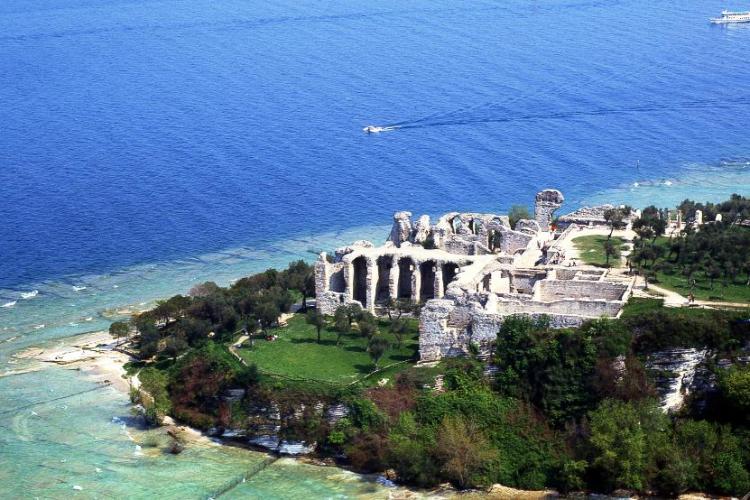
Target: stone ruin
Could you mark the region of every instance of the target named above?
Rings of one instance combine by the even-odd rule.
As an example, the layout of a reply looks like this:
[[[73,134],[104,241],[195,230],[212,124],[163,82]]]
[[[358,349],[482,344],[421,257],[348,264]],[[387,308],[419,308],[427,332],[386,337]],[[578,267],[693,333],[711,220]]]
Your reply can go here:
[[[332,315],[339,306],[354,303],[376,314],[390,299],[404,299],[423,304],[420,320],[420,360],[427,361],[466,354],[473,343],[486,354],[505,317],[516,314],[547,315],[554,327],[576,326],[588,319],[618,316],[630,292],[633,282],[609,276],[606,270],[588,266],[571,266],[565,256],[566,241],[576,226],[572,223],[562,234],[551,231],[553,216],[565,199],[560,191],[548,189],[536,194],[535,219],[519,220],[512,229],[506,215],[452,212],[442,216],[433,225],[428,215],[423,215],[414,223],[410,212],[395,212],[390,237],[381,247],[363,240],[336,250],[332,258],[322,252],[315,265],[317,308],[325,314]]]

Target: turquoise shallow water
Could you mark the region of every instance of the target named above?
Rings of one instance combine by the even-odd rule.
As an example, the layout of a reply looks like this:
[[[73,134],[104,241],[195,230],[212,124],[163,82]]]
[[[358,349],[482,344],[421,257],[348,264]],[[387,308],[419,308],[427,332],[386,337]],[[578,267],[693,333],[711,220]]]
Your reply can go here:
[[[0,482],[4,498],[212,498],[219,494],[231,498],[266,498],[291,499],[313,494],[315,498],[386,498],[387,489],[372,481],[339,469],[303,464],[291,459],[280,460],[266,467],[270,459],[266,454],[215,444],[190,444],[183,453],[175,456],[147,444],[155,432],[142,430],[130,415],[130,405],[126,398],[111,387],[94,384],[78,371],[50,368],[38,372],[0,378],[0,392],[3,396],[3,407],[0,411]]]
[[[131,406],[126,396],[110,387],[101,387],[81,372],[14,358],[12,354],[28,346],[59,344],[72,335],[106,328],[112,319],[130,310],[148,307],[156,299],[187,290],[194,284],[210,279],[224,285],[237,278],[299,258],[310,258],[310,251],[337,246],[361,238],[383,239],[388,227],[373,227],[297,238],[264,252],[235,249],[178,261],[130,268],[115,274],[76,276],[65,280],[37,283],[31,288],[40,293],[28,299],[19,298],[15,307],[0,309],[0,425],[0,486],[4,498],[212,498],[219,492],[238,498],[298,498],[313,492],[318,498],[387,498],[387,489],[374,482],[336,468],[315,467],[287,459],[263,468],[269,458],[266,454],[219,445],[191,445],[178,457],[144,446],[147,434],[130,415]]]

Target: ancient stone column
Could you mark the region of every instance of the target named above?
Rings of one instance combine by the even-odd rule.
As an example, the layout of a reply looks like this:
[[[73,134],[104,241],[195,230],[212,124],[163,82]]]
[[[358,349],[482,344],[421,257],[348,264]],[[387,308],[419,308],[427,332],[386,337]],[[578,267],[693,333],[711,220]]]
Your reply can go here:
[[[421,272],[419,262],[412,260],[413,272],[412,270],[411,295],[411,299],[414,303],[418,303],[420,301],[421,281]]]
[[[322,252],[319,256],[318,260],[315,263],[314,271],[315,275],[315,283],[316,295],[320,296],[329,290],[329,275],[328,270],[329,266],[327,260],[326,253]]]
[[[377,291],[378,271],[377,260],[373,258],[368,258],[366,261],[367,265],[366,286],[366,309],[373,313],[375,312],[375,303]]]
[[[539,224],[542,231],[549,231],[554,212],[562,205],[564,198],[560,191],[552,189],[546,189],[536,194],[534,211],[535,215],[535,219]]]
[[[398,247],[404,242],[409,241],[412,231],[411,212],[405,211],[395,212],[393,216],[393,224],[389,240],[393,242]]]
[[[443,262],[438,262],[435,266],[434,293],[435,298],[444,298],[443,268]]]
[[[428,215],[422,215],[414,225],[412,233],[413,233],[413,242],[416,244],[424,244],[427,240],[430,234],[431,227],[430,223],[430,219]]]
[[[389,298],[394,300],[398,298],[399,267],[399,259],[397,254],[393,256],[389,276]]]
[[[345,261],[344,272],[345,289],[344,293],[345,301],[348,302],[354,300],[354,268],[353,261]]]

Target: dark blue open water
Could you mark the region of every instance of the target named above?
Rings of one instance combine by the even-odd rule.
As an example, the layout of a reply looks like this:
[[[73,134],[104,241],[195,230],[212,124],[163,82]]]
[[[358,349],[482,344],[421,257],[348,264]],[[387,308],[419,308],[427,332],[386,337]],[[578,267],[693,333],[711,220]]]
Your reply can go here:
[[[750,76],[750,27],[711,27],[706,20],[727,4],[722,1],[658,2],[639,0],[376,1],[102,0],[4,0],[0,10],[0,288],[13,288],[48,278],[118,270],[134,264],[172,260],[239,246],[261,248],[286,236],[386,223],[394,210],[405,208],[432,213],[453,209],[502,210],[548,185],[561,188],[573,205],[606,188],[651,178],[676,177],[687,164],[717,165],[721,160],[749,158]],[[401,129],[374,137],[361,133],[362,126],[398,124]]]
[[[723,0],[660,1],[646,0],[360,1],[132,0],[2,0],[0,10],[0,401],[22,404],[40,388],[62,394],[90,384],[60,370],[24,375],[9,354],[27,345],[105,327],[123,306],[139,307],[207,279],[223,282],[358,238],[384,238],[392,211],[403,209],[434,214],[449,210],[501,211],[516,203],[528,203],[539,188],[556,187],[564,191],[568,208],[599,201],[671,205],[686,197],[715,200],[734,192],[750,194],[750,26],[711,26],[706,19],[729,5]],[[247,459],[208,450],[195,461],[133,457],[132,443],[110,419],[124,412],[124,398],[113,395],[98,407],[83,399],[37,410],[40,421],[25,411],[0,420],[0,455],[12,449],[13,470],[0,466],[0,486],[19,495],[67,497],[73,484],[84,485],[84,496],[108,494],[206,496],[247,467]],[[363,494],[359,486],[337,490],[342,481],[325,479],[326,472],[297,472],[298,484],[278,485],[278,467],[266,479],[244,485],[241,494],[292,497],[313,487],[327,496]],[[222,466],[180,491],[160,490],[161,477],[191,479],[210,462]],[[88,448],[85,436],[60,434],[70,420],[99,430],[89,438],[102,441]],[[360,130],[367,124],[398,127],[371,137]]]

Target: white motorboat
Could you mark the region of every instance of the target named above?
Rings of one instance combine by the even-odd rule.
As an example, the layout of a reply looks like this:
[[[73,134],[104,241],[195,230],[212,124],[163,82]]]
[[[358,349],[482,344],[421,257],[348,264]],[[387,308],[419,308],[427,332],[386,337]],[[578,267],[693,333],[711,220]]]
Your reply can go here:
[[[740,12],[734,12],[725,10],[721,12],[721,17],[710,18],[711,23],[718,24],[743,23],[750,22],[750,11]]]

